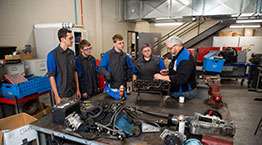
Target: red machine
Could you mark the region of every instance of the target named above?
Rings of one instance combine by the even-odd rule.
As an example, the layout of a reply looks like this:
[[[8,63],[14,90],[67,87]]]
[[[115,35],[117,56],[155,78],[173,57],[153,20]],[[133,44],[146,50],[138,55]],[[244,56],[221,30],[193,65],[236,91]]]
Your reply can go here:
[[[206,100],[205,101],[206,104],[210,105],[215,108],[219,108],[223,107],[224,104],[223,104],[220,92],[220,87],[223,85],[219,84],[208,84],[209,87],[208,94],[213,97]]]
[[[196,61],[199,62],[203,62],[203,57],[211,51],[219,51],[220,49],[220,47],[199,47],[198,50],[197,57]]]
[[[206,145],[233,145],[233,138],[221,135],[217,133],[204,133],[202,139],[202,143],[204,143]]]

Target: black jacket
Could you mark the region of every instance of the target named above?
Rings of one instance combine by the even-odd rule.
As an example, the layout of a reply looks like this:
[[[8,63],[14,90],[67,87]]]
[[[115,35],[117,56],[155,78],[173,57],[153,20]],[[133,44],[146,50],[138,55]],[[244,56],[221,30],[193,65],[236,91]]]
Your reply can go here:
[[[120,85],[122,84],[126,86],[126,82],[132,77],[132,64],[130,58],[123,52],[116,52],[114,48],[112,48],[112,49],[106,52],[103,56],[99,66],[99,73],[103,75],[107,82],[110,82],[111,86],[111,88],[115,88],[119,89]]]
[[[79,82],[80,90],[81,93],[87,93],[89,97],[96,95],[96,94],[98,91],[98,77],[97,70],[96,61],[94,57],[90,55],[89,56],[85,58],[81,53],[77,58],[76,61],[79,78]]]
[[[172,60],[169,66],[169,75],[171,82],[171,92],[184,92],[189,91],[195,88],[196,88],[196,63],[194,58],[191,54],[187,49],[184,48],[180,50],[176,56],[172,57]]]
[[[146,80],[153,80],[154,78],[154,74],[159,73],[160,73],[161,70],[165,69],[165,65],[162,59],[158,56],[152,55],[150,59],[151,60],[146,61],[142,55],[140,58],[138,58],[133,67],[133,74],[136,75],[137,75],[137,79]]]

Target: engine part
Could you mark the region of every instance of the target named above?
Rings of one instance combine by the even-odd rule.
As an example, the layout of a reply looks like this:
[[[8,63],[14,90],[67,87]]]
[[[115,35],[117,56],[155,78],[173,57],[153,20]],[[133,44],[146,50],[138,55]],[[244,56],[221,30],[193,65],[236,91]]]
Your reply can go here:
[[[169,135],[165,138],[164,143],[164,145],[182,145],[182,142],[181,141],[177,136],[173,135]]]
[[[95,130],[106,133],[108,137],[122,140],[127,137],[130,136],[139,135],[140,133],[139,129],[138,124],[134,123],[136,122],[134,115],[131,115],[129,110],[127,109],[123,103],[114,103],[102,101],[97,101],[93,104],[87,107],[83,106],[81,109],[81,113],[84,118],[85,125],[87,125],[87,128]]]
[[[170,87],[170,83],[166,81],[152,80],[135,80],[134,82],[134,86],[140,90],[143,91],[169,91]]]
[[[223,120],[222,120],[218,117],[215,116],[203,115],[199,113],[195,113],[194,117],[186,118],[186,119],[188,122],[189,132],[192,134],[197,135],[201,135],[204,133],[214,133],[216,132],[222,135],[233,137],[235,133],[235,127],[232,122],[227,122]]]
[[[65,126],[66,126],[74,131],[78,131],[80,127],[84,124],[82,120],[79,115],[75,112],[74,112],[70,114],[65,118]]]
[[[221,114],[217,111],[208,109],[204,114],[204,115],[215,116],[221,118],[219,119],[223,119]]]
[[[168,136],[174,136],[179,139],[182,144],[186,139],[187,139],[185,135],[177,131],[172,131],[168,129],[166,129],[161,133],[160,138],[163,140],[165,140]],[[171,137],[173,138],[175,137]]]
[[[126,135],[123,131],[115,129],[113,129],[104,125],[101,124],[97,122],[95,122],[95,125],[97,125],[97,128],[98,132],[102,132],[103,131],[109,135],[116,136],[117,136],[118,139],[123,140],[126,136]]]
[[[233,138],[225,136],[223,136],[217,133],[204,133],[202,139],[202,143],[206,144],[210,145],[208,144],[212,144],[227,145],[233,145]]]
[[[160,132],[161,128],[157,123],[153,123],[149,124],[149,123],[142,122],[142,133],[149,132]]]
[[[64,125],[65,119],[68,115],[74,112],[79,113],[80,113],[80,104],[78,100],[77,99],[73,99],[71,100],[65,101],[59,104],[55,105],[52,109],[53,122],[57,124]]]

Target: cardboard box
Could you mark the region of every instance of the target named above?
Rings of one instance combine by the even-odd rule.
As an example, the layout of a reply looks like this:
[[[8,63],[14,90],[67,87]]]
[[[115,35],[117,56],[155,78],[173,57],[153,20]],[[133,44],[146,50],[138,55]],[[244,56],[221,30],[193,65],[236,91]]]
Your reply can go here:
[[[233,34],[233,32],[219,32],[219,36],[221,37],[228,36],[232,36]]]
[[[5,56],[5,60],[13,60],[20,59],[20,55],[5,55],[4,58]]]
[[[254,29],[245,29],[244,32],[244,36],[253,36],[254,34]]]
[[[26,54],[25,54],[21,53],[23,54],[13,55],[5,55],[5,60],[11,60],[18,59],[25,60],[29,60],[33,58],[32,53]]]
[[[232,35],[232,36],[237,37],[238,36],[242,36],[242,33],[240,32],[234,32]]]
[[[42,102],[41,105],[42,106],[40,110],[34,115],[32,116],[34,117],[38,119],[44,118],[43,117],[48,115],[51,114],[52,111],[50,106],[44,106]]]
[[[37,120],[36,118],[29,115],[25,113],[20,113],[15,115],[14,115],[1,119],[0,120],[0,129],[3,131],[0,131],[0,137],[2,140],[0,139],[0,145],[18,145],[22,144],[23,139],[27,139],[28,142],[35,140],[37,140],[37,143],[39,143],[37,131],[32,128],[29,124]]]
[[[24,53],[20,54],[20,59],[23,60],[29,60],[33,58],[32,53],[26,54],[22,54]]]

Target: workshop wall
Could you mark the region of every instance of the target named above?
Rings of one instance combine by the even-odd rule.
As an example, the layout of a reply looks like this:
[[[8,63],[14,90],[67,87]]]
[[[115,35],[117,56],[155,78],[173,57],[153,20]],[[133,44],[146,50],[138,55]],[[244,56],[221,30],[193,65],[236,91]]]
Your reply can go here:
[[[17,46],[17,49],[23,49],[26,44],[30,44],[32,47],[34,57],[36,56],[35,51],[35,44],[33,26],[35,24],[47,23],[68,22],[75,23],[75,15],[74,0],[44,0],[46,1],[38,0],[25,0],[21,1],[13,0],[0,0],[0,44],[2,46],[8,46],[12,45]],[[127,33],[127,29],[133,29],[132,24],[128,24],[125,22],[119,22],[122,14],[117,11],[120,6],[122,9],[121,0],[83,0],[83,10],[85,30],[87,31],[88,36],[88,40],[92,43],[93,47],[93,55],[98,58],[100,58],[100,53],[108,50],[113,46],[111,38],[115,33],[119,33],[123,35],[126,41]],[[81,24],[81,10],[80,1],[77,0],[77,16],[78,24]]]

